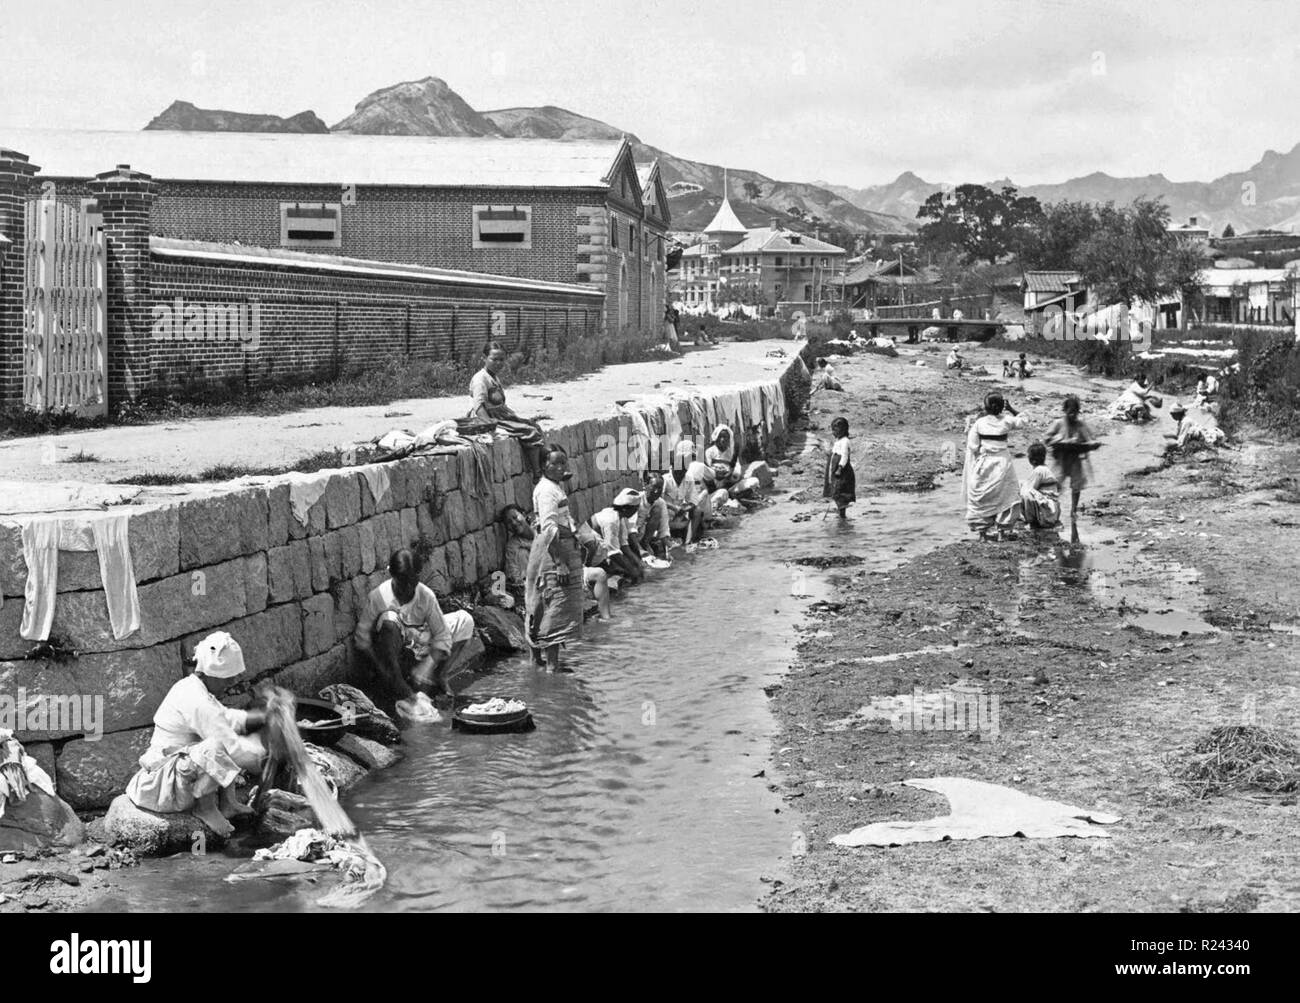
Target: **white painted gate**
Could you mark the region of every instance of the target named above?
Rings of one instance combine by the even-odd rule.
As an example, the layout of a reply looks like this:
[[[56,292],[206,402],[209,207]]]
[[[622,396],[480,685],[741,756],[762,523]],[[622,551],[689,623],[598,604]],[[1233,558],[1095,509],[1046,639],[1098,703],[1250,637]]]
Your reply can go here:
[[[30,200],[26,207],[26,234],[23,309],[23,397],[26,408],[44,411],[71,411],[87,417],[107,414],[107,311],[105,238],[97,217],[47,198]]]

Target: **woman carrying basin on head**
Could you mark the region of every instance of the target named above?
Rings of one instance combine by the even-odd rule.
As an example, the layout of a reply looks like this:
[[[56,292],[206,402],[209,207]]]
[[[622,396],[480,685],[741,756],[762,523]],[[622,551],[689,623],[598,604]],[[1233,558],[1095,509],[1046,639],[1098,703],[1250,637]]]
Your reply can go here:
[[[981,540],[987,540],[990,532],[996,528],[1000,540],[1014,537],[1013,528],[1021,517],[1020,486],[1012,466],[1012,455],[1008,441],[1010,431],[1025,427],[1026,421],[997,393],[990,393],[985,397],[983,414],[970,424],[967,436],[966,461],[963,470],[963,491],[966,502],[966,519],[972,531],[977,532]]]

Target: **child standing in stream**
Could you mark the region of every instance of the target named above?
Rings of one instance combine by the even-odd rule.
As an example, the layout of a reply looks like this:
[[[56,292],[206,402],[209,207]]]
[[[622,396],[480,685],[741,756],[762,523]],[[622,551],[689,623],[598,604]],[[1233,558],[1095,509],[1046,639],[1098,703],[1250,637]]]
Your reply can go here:
[[[831,426],[832,432],[835,437],[827,463],[823,496],[833,500],[838,509],[839,519],[847,519],[847,506],[856,500],[856,480],[851,458],[851,442],[849,438],[849,424],[843,416],[835,418]]]

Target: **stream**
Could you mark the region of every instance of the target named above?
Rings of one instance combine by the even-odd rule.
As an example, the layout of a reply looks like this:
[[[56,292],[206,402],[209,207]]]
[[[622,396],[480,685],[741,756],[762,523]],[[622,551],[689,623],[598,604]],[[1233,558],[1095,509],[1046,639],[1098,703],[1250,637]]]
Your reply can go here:
[[[478,736],[452,732],[446,724],[406,730],[404,761],[365,780],[345,796],[344,805],[388,870],[387,886],[362,906],[365,911],[755,911],[769,879],[785,879],[793,845],[802,838],[798,818],[771,788],[773,719],[764,691],[787,671],[809,602],[834,595],[836,583],[859,570],[885,571],[964,536],[960,475],[941,475],[934,491],[865,493],[845,524],[819,498],[790,496],[789,464],[825,462],[813,443],[796,434],[786,455],[784,482],[768,504],[715,535],[721,547],[689,556],[675,549],[675,566],[616,600],[612,624],[587,623],[587,639],[566,655],[571,674],[537,673],[523,656],[496,661],[468,692],[521,698],[529,704],[538,728],[527,735]],[[1196,573],[1154,564],[1107,525],[1092,526],[1086,511],[1080,525],[1082,548],[1049,548],[1021,563],[1021,596],[1067,581],[1086,581],[1099,600],[1118,609],[1143,608],[1133,625],[1173,633],[1200,628]],[[114,888],[93,909],[305,911],[320,892],[310,886],[265,880],[228,883],[220,880],[242,860],[238,845],[214,859],[184,854],[114,874]],[[1153,464],[1163,447],[1158,428],[1094,422],[1107,443],[1094,465],[1098,478],[1085,495],[1085,504],[1116,490],[1124,472]],[[862,557],[863,563],[821,570],[796,564],[801,557]]]

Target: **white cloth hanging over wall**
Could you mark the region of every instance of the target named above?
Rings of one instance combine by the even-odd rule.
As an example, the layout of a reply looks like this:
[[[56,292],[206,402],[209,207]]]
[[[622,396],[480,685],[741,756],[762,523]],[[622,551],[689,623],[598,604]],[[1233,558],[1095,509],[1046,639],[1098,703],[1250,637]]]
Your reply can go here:
[[[284,475],[289,482],[291,511],[300,525],[307,525],[310,509],[324,496],[330,476],[329,472],[307,473],[295,473]]]
[[[359,468],[367,482],[376,507],[380,504],[391,488],[391,475],[388,466],[384,464],[369,464]]]
[[[58,584],[58,554],[60,549],[79,552],[96,550],[110,623],[115,639],[122,640],[140,629],[140,609],[129,545],[129,512],[110,512],[91,516],[41,518],[22,523],[22,540],[27,572],[24,607],[20,627],[20,637],[38,642],[48,640],[55,612]]]

